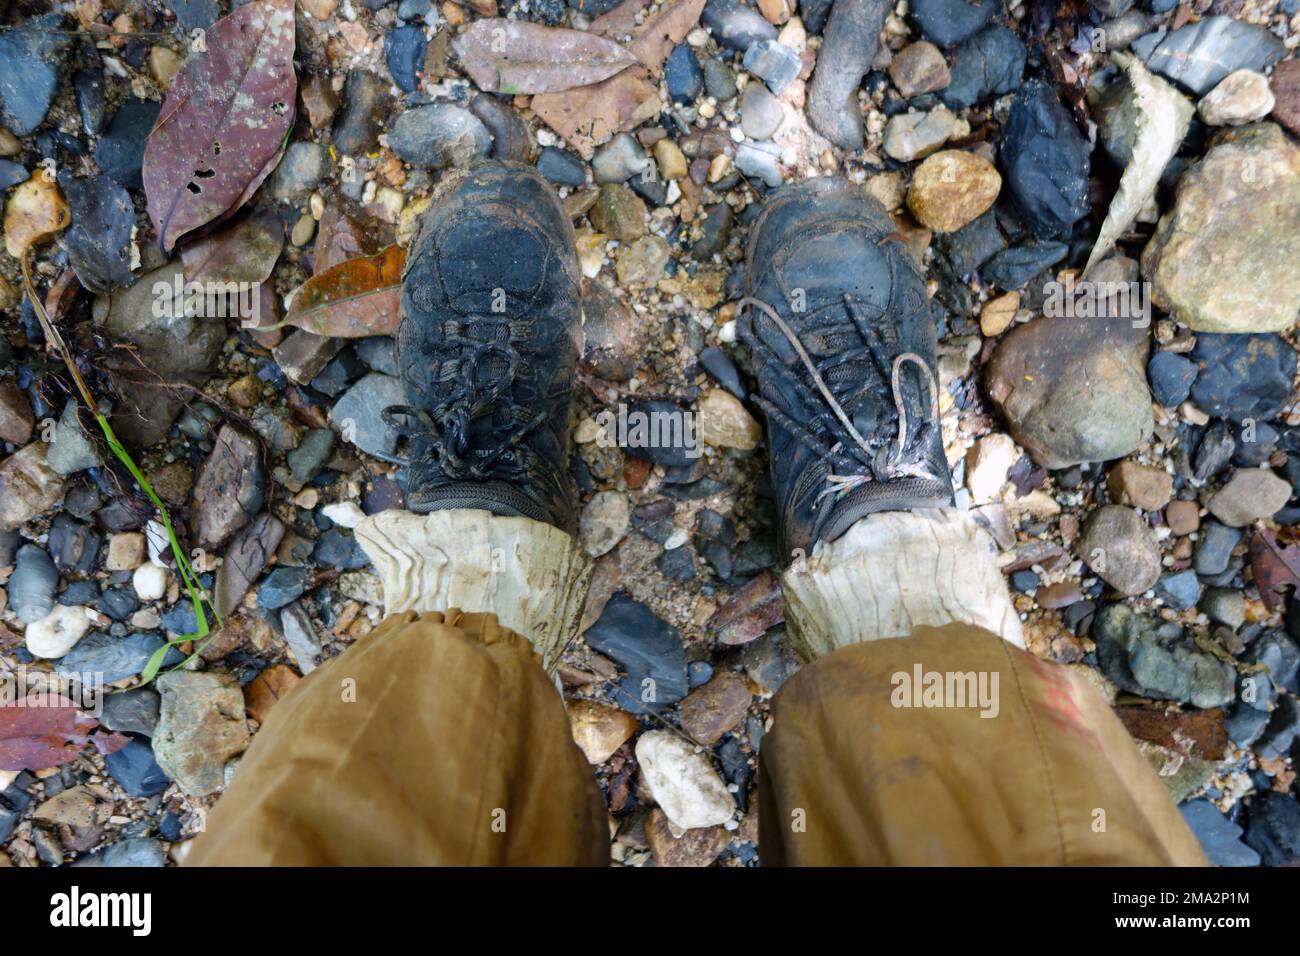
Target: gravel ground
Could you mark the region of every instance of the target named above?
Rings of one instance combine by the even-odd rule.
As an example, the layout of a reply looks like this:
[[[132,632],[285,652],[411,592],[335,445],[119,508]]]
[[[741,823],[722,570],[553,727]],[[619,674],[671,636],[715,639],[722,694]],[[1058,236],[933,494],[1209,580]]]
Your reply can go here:
[[[296,108],[260,130],[285,157],[228,223],[207,218],[160,249],[158,166],[140,158],[169,86],[184,82],[197,31],[232,10],[226,0],[84,0],[74,5],[20,1],[0,32],[0,161],[9,254],[0,256],[0,659],[5,673],[56,683],[58,673],[103,672],[115,688],[98,733],[124,736],[43,769],[0,770],[0,864],[165,865],[182,859],[271,705],[300,677],[364,637],[381,619],[378,582],[350,532],[362,515],[403,505],[401,443],[377,415],[395,396],[392,295],[372,280],[354,310],[325,308],[330,336],[276,323],[301,316],[310,276],[406,243],[442,176],[482,155],[534,163],[557,187],[577,229],[586,318],[574,465],[584,497],[581,540],[597,562],[583,630],[559,667],[574,729],[610,802],[615,864],[755,866],[754,770],[772,695],[796,667],[784,640],[777,543],[764,436],[733,327],[746,234],[772,187],[813,176],[844,175],[879,200],[930,283],[940,341],[940,410],[958,497],[992,531],[1033,654],[1088,673],[1111,701],[1217,864],[1280,865],[1300,860],[1300,814],[1295,781],[1300,612],[1289,592],[1300,577],[1300,440],[1293,327],[1300,307],[1300,20],[1294,0],[967,2],[831,3],[562,0],[454,3],[302,0],[296,5]],[[92,389],[167,509],[226,626],[210,642],[178,643],[149,687],[138,676],[154,652],[196,628],[156,511],[105,448],[24,296],[14,237],[66,202],[71,211],[33,255],[35,283]],[[195,277],[257,283],[257,322],[158,312],[156,286]],[[625,448],[603,440],[603,416],[620,408],[693,413],[703,450]],[[1096,315],[1069,292],[1095,252],[1088,280],[1132,283],[1140,298]],[[635,691],[648,676],[668,706],[645,714]],[[536,30],[496,46],[507,17]]]

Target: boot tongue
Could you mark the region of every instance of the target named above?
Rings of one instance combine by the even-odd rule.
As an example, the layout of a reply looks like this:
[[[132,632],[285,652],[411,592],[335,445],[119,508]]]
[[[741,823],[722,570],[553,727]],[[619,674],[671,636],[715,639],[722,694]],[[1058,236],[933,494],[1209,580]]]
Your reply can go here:
[[[807,312],[824,306],[842,303],[846,294],[860,302],[869,314],[876,314],[887,307],[890,298],[892,281],[887,258],[864,230],[848,229],[829,235],[814,236],[799,244],[780,266],[781,277],[791,291],[802,288]]]
[[[543,284],[547,256],[546,247],[534,232],[520,225],[506,225],[483,218],[476,218],[452,225],[443,235],[439,243],[443,251],[441,278],[451,304],[459,310],[466,312],[518,314],[523,307],[530,304]]]

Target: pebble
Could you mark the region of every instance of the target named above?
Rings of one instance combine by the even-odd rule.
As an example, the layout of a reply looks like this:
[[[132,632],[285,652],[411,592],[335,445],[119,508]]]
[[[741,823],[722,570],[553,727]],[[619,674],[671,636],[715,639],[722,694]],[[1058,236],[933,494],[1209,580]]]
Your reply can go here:
[[[1149,511],[1157,511],[1169,503],[1173,493],[1173,477],[1161,468],[1143,465],[1135,461],[1125,460],[1112,467],[1108,475],[1107,487],[1112,502]]]
[[[405,391],[399,378],[379,373],[370,373],[362,378],[337,400],[329,416],[345,441],[349,441],[362,451],[372,455],[390,456],[395,449],[398,435],[382,418],[382,410],[391,405],[402,405],[405,401]]]
[[[578,187],[584,185],[586,178],[586,169],[580,158],[575,154],[566,150],[554,147],[545,147],[540,150],[536,169],[548,180],[559,185]]]
[[[742,53],[754,43],[763,40],[775,40],[777,33],[776,29],[753,8],[743,5],[737,0],[708,0],[702,13],[701,23],[710,30],[715,40],[725,47]]]
[[[60,658],[67,654],[90,629],[91,623],[88,609],[82,606],[60,605],[55,606],[47,615],[27,627],[25,633],[25,643],[28,651],[35,657],[50,659]]]
[[[192,512],[199,545],[208,548],[218,548],[260,511],[265,498],[266,475],[260,447],[255,437],[228,423],[217,434],[212,452],[197,471],[192,496]]]
[[[156,839],[140,837],[132,837],[120,840],[103,850],[83,856],[72,864],[75,867],[163,867],[166,863],[166,851],[162,843]]]
[[[337,117],[332,134],[333,144],[339,152],[351,156],[360,156],[374,149],[384,121],[390,113],[391,99],[384,83],[378,76],[361,69],[353,69],[348,74],[344,85],[342,110]]]
[[[244,700],[239,685],[228,672],[211,670],[202,672],[174,671],[162,674],[154,682],[161,696],[160,716],[153,739],[154,756],[162,770],[189,796],[207,796],[223,788],[225,764],[247,748],[250,736],[245,718]]]
[[[629,134],[621,133],[614,137],[606,144],[595,152],[591,164],[595,180],[598,184],[609,183],[622,183],[643,171],[650,162],[650,158],[637,140]]]
[[[101,171],[124,187],[138,190],[143,187],[142,166],[146,140],[156,121],[161,108],[161,103],[130,98],[116,112],[94,150],[94,157]]]
[[[1273,332],[1292,328],[1300,311],[1300,148],[1275,124],[1266,122],[1227,132],[1180,178],[1173,209],[1161,219],[1142,255],[1142,274],[1151,281],[1151,300],[1197,332],[1228,333]]]
[[[1200,602],[1200,610],[1212,620],[1235,630],[1244,624],[1246,617],[1246,605],[1244,593],[1229,588],[1207,588]]]
[[[54,595],[59,579],[59,572],[49,554],[40,546],[33,544],[24,544],[17,552],[15,568],[8,580],[8,605],[21,622],[29,625],[46,617],[54,607]]]
[[[583,508],[579,524],[579,540],[590,557],[596,558],[613,550],[628,532],[631,510],[627,495],[618,491],[603,491],[595,494]]]
[[[1275,99],[1266,76],[1251,70],[1237,70],[1226,77],[1209,93],[1204,96],[1198,105],[1198,113],[1206,124],[1213,126],[1240,126],[1263,118],[1274,108]]]
[[[960,122],[946,107],[940,106],[928,112],[911,112],[892,117],[886,126],[883,144],[886,153],[892,158],[900,162],[910,162],[930,155],[951,138],[958,134]]]
[[[1002,179],[991,163],[976,154],[957,150],[944,150],[929,157],[916,169],[907,197],[908,208],[922,225],[939,232],[951,232],[962,228],[992,207],[1000,191]]]
[[[636,743],[636,757],[649,793],[671,822],[681,829],[719,826],[729,821],[735,813],[734,802],[726,786],[704,755],[669,731],[655,730],[643,733]]]
[[[1020,304],[1020,292],[1012,291],[989,299],[981,309],[980,316],[980,328],[983,335],[990,338],[1000,335],[1014,323]]]
[[[752,697],[744,678],[733,672],[725,671],[717,674],[702,686],[692,691],[679,705],[679,716],[682,727],[696,742],[708,746],[714,744],[743,721],[748,710]]]
[[[678,104],[689,104],[695,102],[704,90],[705,78],[703,70],[694,52],[688,44],[677,44],[663,65],[664,78],[671,101]]]
[[[124,792],[133,797],[143,798],[162,793],[171,782],[154,758],[151,746],[147,743],[133,738],[123,749],[104,755],[104,766]]]
[[[135,211],[129,192],[106,176],[78,177],[64,175],[59,178],[72,212],[72,226],[64,234],[62,241],[68,252],[69,262],[82,285],[91,291],[104,293],[131,284],[135,278],[131,272],[133,235],[135,230]]]
[[[0,533],[12,532],[28,521],[55,505],[63,496],[64,484],[63,477],[48,466],[46,460],[48,444],[38,441],[26,446],[0,463]]]
[[[1153,355],[1147,367],[1148,380],[1153,394],[1158,403],[1167,408],[1175,408],[1188,398],[1198,371],[1197,365],[1185,356],[1173,352],[1161,351]]]
[[[270,184],[271,193],[276,199],[287,202],[300,200],[317,188],[326,172],[326,157],[324,149],[318,144],[307,142],[297,142],[290,145],[277,167]]]
[[[742,95],[740,104],[741,116],[741,127],[746,136],[755,140],[766,140],[771,138],[780,127],[784,119],[784,112],[778,99],[762,84],[750,84]]]
[[[1032,240],[1026,243],[1005,249],[995,254],[980,269],[981,276],[988,282],[1000,288],[1013,290],[1025,287],[1031,280],[1065,259],[1069,252],[1069,246],[1063,242],[1048,240]]]
[[[646,234],[646,209],[644,201],[627,186],[621,183],[609,183],[601,186],[595,202],[588,213],[592,225],[605,235],[622,242],[632,242]]]
[[[1229,465],[1235,449],[1235,440],[1229,426],[1221,420],[1217,420],[1207,427],[1196,449],[1193,461],[1193,476],[1198,480],[1205,481],[1215,476]]]
[[[942,94],[943,101],[952,109],[959,109],[973,105],[990,96],[998,96],[1015,91],[1021,85],[1027,54],[1025,45],[1014,32],[1000,25],[992,24],[961,43],[955,51],[950,73],[950,80]]]
[[[648,814],[645,826],[645,837],[656,866],[661,868],[706,867],[712,865],[731,841],[731,835],[725,827],[715,826],[674,831],[673,825],[661,810],[655,809]]]
[[[907,99],[946,88],[950,81],[949,67],[941,51],[930,42],[918,41],[908,45],[894,55],[889,67],[889,74],[899,92]]]
[[[1163,575],[1157,583],[1155,589],[1155,595],[1169,607],[1181,610],[1185,610],[1196,606],[1201,596],[1201,585],[1195,572],[1191,570],[1186,570]]]
[[[1193,561],[1193,565],[1198,574],[1209,577],[1217,576],[1227,569],[1232,551],[1241,540],[1242,532],[1213,520],[1208,520],[1201,526]]]
[[[1185,500],[1179,500],[1169,503],[1165,510],[1165,520],[1172,533],[1177,536],[1184,536],[1197,531],[1200,523],[1198,502]]]
[[[702,63],[702,71],[707,95],[720,102],[725,102],[735,97],[738,93],[735,74],[731,67],[725,62],[716,58],[711,58]]]
[[[1264,791],[1254,794],[1247,805],[1244,842],[1258,853],[1262,864],[1269,867],[1290,866],[1300,860],[1300,804],[1293,797],[1272,791]]]
[[[1005,434],[992,434],[978,439],[968,451],[965,458],[966,470],[966,484],[971,493],[973,504],[984,504],[997,498],[1002,488],[1006,484],[1010,470],[1020,457],[1020,451],[1011,437]]]
[[[60,35],[61,14],[51,14],[27,21],[0,34],[0,120],[16,136],[25,137],[34,132],[44,120],[57,92],[60,60],[58,53],[67,43],[66,37]]]
[[[156,652],[165,645],[163,639],[154,633],[132,633],[122,637],[115,637],[96,630],[85,637],[58,662],[58,673],[75,675],[89,672],[102,673],[105,684],[139,675]],[[173,667],[184,659],[184,655],[174,646],[164,657],[163,668]]]
[[[591,765],[604,764],[639,728],[639,722],[635,716],[619,709],[596,701],[581,699],[567,702],[571,734]]]
[[[762,438],[762,428],[737,397],[723,389],[711,389],[701,398],[697,407],[699,436],[704,443],[717,447],[746,451],[754,449]]]
[[[154,562],[147,562],[136,567],[132,579],[132,585],[137,596],[143,601],[160,600],[166,592],[168,571]]]
[[[406,92],[413,92],[419,88],[419,72],[423,71],[428,43],[423,26],[399,26],[388,33],[385,42],[386,61],[389,71],[399,88]]]
[[[1167,33],[1155,32],[1140,38],[1131,45],[1131,50],[1145,61],[1151,70],[1177,82],[1198,95],[1208,92],[1231,73],[1239,69],[1248,69],[1261,72],[1284,55],[1285,49],[1281,41],[1264,27],[1227,16],[1209,16]]]
[[[493,142],[486,126],[471,111],[449,103],[436,103],[402,111],[393,122],[388,133],[389,148],[411,166],[439,168],[466,166],[477,159],[487,157]]]
[[[1154,425],[1145,371],[1148,345],[1146,329],[1133,329],[1131,321],[1044,317],[1012,329],[999,343],[987,367],[986,382],[989,395],[1008,420],[1012,437],[1042,466],[1053,469],[1120,458],[1132,453],[1151,436]]]
[[[1294,134],[1300,134],[1300,60],[1293,58],[1279,63],[1275,68],[1271,81],[1271,88],[1275,98],[1275,105],[1271,115]]]
[[[293,660],[301,674],[305,676],[316,668],[322,651],[320,640],[305,609],[299,604],[292,604],[283,610],[280,618],[282,631]]]
[[[1122,689],[1140,695],[1174,700],[1202,708],[1221,707],[1231,702],[1235,695],[1235,668],[1198,649],[1179,624],[1134,611],[1122,603],[1105,605],[1096,613],[1090,635],[1097,646],[1097,657],[1104,673]]]
[[[744,55],[742,64],[745,69],[762,79],[770,90],[778,96],[797,78],[801,69],[801,61],[797,53],[775,40],[759,40],[748,47]]]
[[[596,622],[583,634],[588,647],[617,661],[626,674],[614,691],[614,702],[626,711],[636,714],[659,710],[684,698],[687,692],[685,651],[678,630],[659,618],[646,606],[621,592],[612,596]]]
[[[1181,804],[1178,809],[1184,820],[1197,838],[1210,863],[1215,866],[1226,867],[1259,866],[1260,855],[1241,842],[1242,828],[1229,820],[1209,799],[1195,799]]]
[[[282,608],[290,604],[303,594],[307,588],[309,570],[305,567],[281,566],[274,568],[262,583],[258,593],[258,606],[266,610],[274,610]]]
[[[309,482],[317,476],[324,467],[333,452],[335,441],[335,432],[329,428],[315,428],[305,432],[297,447],[287,453],[286,460],[291,473],[296,480],[304,483]]]
[[[807,96],[807,114],[813,129],[842,149],[855,150],[863,146],[863,123],[857,100],[859,87],[879,49],[879,36],[890,7],[888,0],[840,0],[826,28]]]
[[[1075,223],[1089,212],[1088,185],[1091,145],[1081,133],[1049,84],[1040,80],[1032,80],[1020,87],[1010,110],[999,149],[1000,160],[1009,191],[1030,230],[1040,239],[1052,239],[1068,234]]]
[[[1119,593],[1125,595],[1140,594],[1154,586],[1161,573],[1161,558],[1159,546],[1152,531],[1133,509],[1117,505],[1106,505],[1092,512],[1086,520],[1082,534],[1077,543],[1076,551],[1088,567]]]
[[[651,235],[642,237],[619,249],[616,262],[616,271],[619,282],[626,286],[646,286],[655,284],[663,275],[671,255],[668,247],[664,240],[658,236]]]
[[[353,501],[343,501],[325,505],[320,509],[320,513],[338,526],[349,529],[354,529],[365,518],[365,514],[359,506]]]
[[[1286,505],[1293,493],[1290,484],[1270,471],[1261,469],[1238,469],[1227,483],[1210,497],[1206,507],[1220,522],[1230,527],[1243,527],[1253,523],[1257,519],[1270,517]]]
[[[940,46],[947,47],[960,43],[974,34],[1000,11],[1000,4],[992,0],[913,0],[911,11],[926,37]]]
[[[1197,406],[1208,414],[1223,417],[1236,424],[1251,420],[1258,422],[1274,418],[1286,406],[1297,367],[1297,353],[1278,335],[1221,335],[1205,334],[1199,336],[1191,356],[1200,370],[1190,393]]]

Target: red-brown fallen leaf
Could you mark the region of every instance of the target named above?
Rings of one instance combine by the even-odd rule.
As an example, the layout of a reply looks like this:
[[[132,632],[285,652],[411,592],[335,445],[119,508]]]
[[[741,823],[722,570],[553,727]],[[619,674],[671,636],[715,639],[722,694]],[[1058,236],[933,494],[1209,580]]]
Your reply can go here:
[[[111,753],[124,747],[130,741],[125,735],[97,733],[98,721],[80,712],[73,701],[57,695],[28,695],[22,703],[0,706],[0,770],[39,770],[66,764],[76,759],[87,743],[93,744],[100,753]]]
[[[372,255],[392,242],[392,230],[381,223],[377,223],[336,203],[326,206],[319,223],[313,250],[313,275],[319,275],[328,269],[351,259]],[[376,233],[385,238],[376,239]]]
[[[1266,529],[1257,532],[1252,540],[1250,550],[1252,577],[1265,605],[1271,612],[1283,601],[1284,596],[1278,589],[1288,587],[1300,591],[1300,544],[1284,546],[1278,542],[1277,532]]]
[[[619,41],[630,36],[637,26],[637,18],[650,4],[650,0],[623,0],[623,2],[592,20],[588,30],[595,34]]]
[[[635,63],[637,58],[618,44],[587,32],[546,26],[525,21],[492,18],[478,20],[453,41],[453,47],[464,68],[481,90],[511,95],[559,92],[585,86],[604,80]]]
[[[659,76],[664,62],[674,49],[697,24],[705,5],[705,0],[673,0],[662,6],[638,28],[634,30],[628,48],[655,76]]]
[[[660,103],[657,85],[649,80],[647,71],[640,66],[629,68],[597,84],[561,93],[548,93],[535,95],[531,104],[534,111],[543,121],[559,134],[586,159],[590,159],[596,147],[617,133],[630,130],[659,114]]]
[[[769,629],[784,621],[784,598],[779,584],[771,573],[765,571],[731,597],[710,619],[709,626],[721,643],[729,645],[745,644],[758,638]]]
[[[283,224],[272,210],[263,208],[205,238],[186,246],[181,253],[186,283],[262,283],[268,279],[282,251],[285,237]]]
[[[312,277],[292,294],[285,322],[318,335],[345,338],[392,334],[396,331],[400,301],[400,282],[405,259],[405,250],[393,244],[375,255],[345,261]]]
[[[164,252],[170,252],[180,237],[209,223],[225,218],[241,207],[277,165],[295,118],[297,80],[293,66],[295,43],[294,5],[292,0],[254,0],[221,19],[206,31],[206,51],[191,52],[176,77],[146,143],[142,173],[149,214]]]
[[[292,689],[301,679],[300,675],[292,668],[284,664],[275,664],[263,671],[243,688],[247,715],[261,723],[265,723],[268,714],[275,703]]]

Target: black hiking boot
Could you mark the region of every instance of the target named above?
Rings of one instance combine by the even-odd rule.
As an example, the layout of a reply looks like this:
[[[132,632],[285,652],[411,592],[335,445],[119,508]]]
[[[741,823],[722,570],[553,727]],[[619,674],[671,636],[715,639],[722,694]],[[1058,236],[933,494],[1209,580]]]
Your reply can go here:
[[[772,469],[785,551],[792,559],[809,552],[817,541],[833,541],[858,520],[874,512],[950,505],[953,497],[939,423],[935,328],[924,280],[898,239],[882,206],[840,178],[819,178],[781,189],[770,196],[753,229],[747,252],[746,295],[739,310],[738,334],[749,349],[760,392],[754,399],[767,415]]]
[[[579,276],[572,225],[553,189],[530,167],[491,162],[476,165],[443,186],[412,244],[403,278],[398,346],[399,366],[408,404],[385,409],[385,418],[410,440],[407,507],[416,514],[447,509],[483,509],[499,515],[519,515],[548,523],[572,533],[576,530],[576,490],[569,472],[571,399],[581,335]]]

